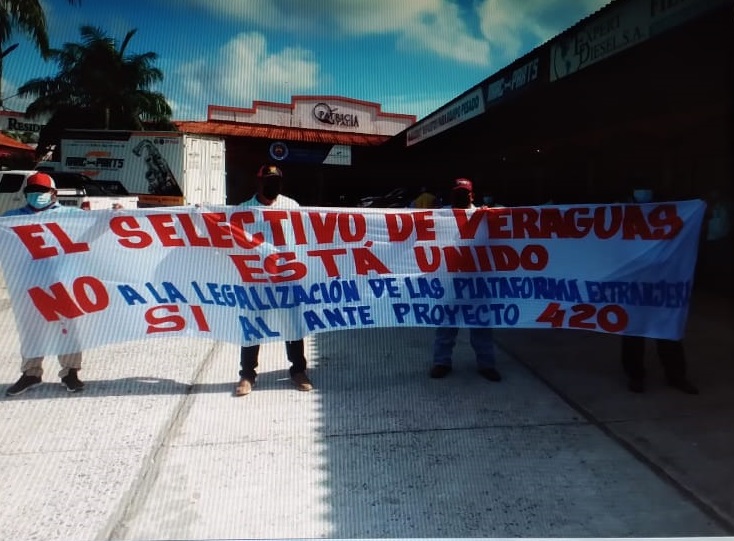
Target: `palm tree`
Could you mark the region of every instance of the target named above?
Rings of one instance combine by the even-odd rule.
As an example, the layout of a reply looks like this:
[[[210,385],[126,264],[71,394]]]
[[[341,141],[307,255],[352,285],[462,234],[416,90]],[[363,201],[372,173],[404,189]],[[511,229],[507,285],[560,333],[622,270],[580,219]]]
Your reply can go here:
[[[0,108],[2,104],[2,94],[1,90],[2,78],[2,62],[5,55],[13,49],[5,50],[5,45],[16,29],[29,36],[45,58],[49,51],[49,44],[45,14],[40,0],[0,0]],[[82,0],[67,0],[71,5],[80,4]]]
[[[43,152],[42,145],[57,142],[61,134],[61,128],[94,128],[142,130],[145,122],[170,123],[171,108],[162,94],[150,90],[151,86],[163,80],[163,72],[154,65],[158,55],[153,52],[127,55],[126,50],[136,30],[128,31],[119,47],[113,38],[108,37],[101,29],[83,25],[80,30],[82,43],[65,43],[62,48],[49,51],[49,58],[58,63],[59,71],[56,76],[30,80],[18,89],[19,96],[30,96],[36,98],[26,109],[26,116],[32,117],[41,114],[50,114],[51,118],[45,129],[48,133],[42,133],[38,152]]]

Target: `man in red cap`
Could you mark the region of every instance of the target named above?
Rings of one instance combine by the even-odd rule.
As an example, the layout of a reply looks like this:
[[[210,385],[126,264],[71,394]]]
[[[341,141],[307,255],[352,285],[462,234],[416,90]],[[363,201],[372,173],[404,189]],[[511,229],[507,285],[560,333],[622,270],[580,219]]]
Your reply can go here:
[[[490,381],[498,382],[502,379],[500,374],[495,367],[495,360],[494,347],[491,327],[469,328],[470,336],[470,343],[475,353],[479,374]],[[459,329],[454,327],[437,327],[434,340],[433,365],[430,371],[430,378],[444,378],[452,371],[452,352],[455,344]],[[454,179],[450,195],[451,208],[472,209],[476,208],[473,203],[473,184],[471,180],[464,178]]]
[[[27,204],[23,207],[5,212],[2,216],[40,215],[50,213],[84,212],[76,207],[66,207],[59,204],[56,197],[57,192],[54,180],[47,174],[38,172],[29,176],[24,187],[24,192]],[[22,374],[18,381],[6,390],[6,395],[12,396],[18,395],[34,387],[41,385],[43,370],[43,357],[28,357],[22,356],[21,370]],[[83,390],[84,384],[78,377],[78,372],[81,368],[82,356],[81,351],[70,354],[63,354],[58,356],[61,367],[59,374],[62,383],[70,393]]]
[[[257,171],[257,191],[253,197],[238,206],[243,207],[263,206],[271,208],[290,209],[298,208],[300,205],[294,200],[281,194],[282,188],[283,173],[279,168],[273,165],[264,165]],[[310,391],[314,388],[306,373],[307,362],[304,352],[304,341],[301,339],[293,341],[285,341],[287,358],[292,363],[289,371],[292,382],[299,391]],[[258,365],[259,345],[241,347],[240,364],[240,380],[235,389],[235,396],[244,396],[250,393],[255,384],[257,374],[256,369]]]

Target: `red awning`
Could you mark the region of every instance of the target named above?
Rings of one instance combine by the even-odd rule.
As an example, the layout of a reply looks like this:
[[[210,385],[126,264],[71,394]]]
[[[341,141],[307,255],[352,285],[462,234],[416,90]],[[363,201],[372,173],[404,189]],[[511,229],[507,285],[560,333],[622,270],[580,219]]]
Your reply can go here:
[[[16,140],[0,132],[0,148],[6,151],[22,151],[31,153],[35,153],[35,149],[26,144]]]
[[[218,121],[178,121],[173,122],[181,132],[203,135],[258,138],[272,140],[294,141],[314,143],[338,144],[358,146],[376,146],[388,140],[390,136],[370,134],[349,133],[302,128],[224,122]]]

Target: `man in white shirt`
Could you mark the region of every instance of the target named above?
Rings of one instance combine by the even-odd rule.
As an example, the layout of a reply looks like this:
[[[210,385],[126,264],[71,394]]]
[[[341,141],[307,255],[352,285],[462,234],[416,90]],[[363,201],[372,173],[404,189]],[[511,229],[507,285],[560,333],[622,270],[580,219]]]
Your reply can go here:
[[[238,206],[247,207],[259,206],[272,208],[289,209],[297,208],[301,206],[294,200],[281,194],[282,188],[283,173],[279,168],[273,165],[263,165],[257,172],[257,191],[253,197]],[[298,390],[303,391],[310,391],[314,388],[306,373],[307,362],[304,353],[304,341],[302,339],[293,341],[285,341],[287,359],[291,362],[290,373],[291,379]],[[244,396],[250,393],[255,384],[257,374],[256,369],[258,365],[259,345],[241,347],[240,364],[240,380],[235,389],[235,396]]]

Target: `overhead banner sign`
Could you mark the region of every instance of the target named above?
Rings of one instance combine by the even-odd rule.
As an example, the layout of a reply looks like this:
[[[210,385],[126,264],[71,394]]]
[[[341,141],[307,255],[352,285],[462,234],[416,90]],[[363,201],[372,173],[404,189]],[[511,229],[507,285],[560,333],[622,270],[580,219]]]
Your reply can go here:
[[[473,91],[441,108],[435,113],[422,120],[407,131],[406,145],[411,146],[458,125],[485,112],[485,104],[481,87],[476,87]]]
[[[313,333],[373,327],[431,327],[562,328],[675,339],[683,335],[688,309],[704,202],[698,201],[636,205],[556,206],[454,210],[430,210],[302,208],[297,210],[225,207],[146,209],[0,218],[0,257],[20,335],[22,355],[29,357],[74,352],[102,345],[162,336],[193,336],[246,345],[269,341],[297,339]]]

